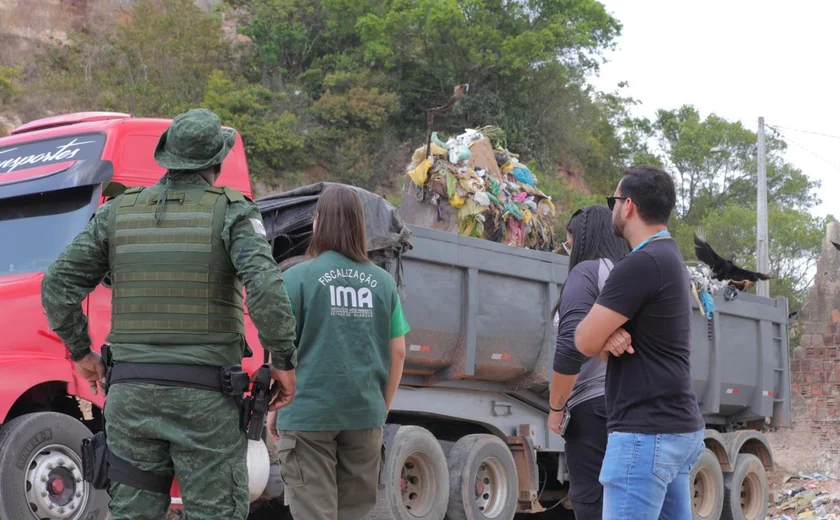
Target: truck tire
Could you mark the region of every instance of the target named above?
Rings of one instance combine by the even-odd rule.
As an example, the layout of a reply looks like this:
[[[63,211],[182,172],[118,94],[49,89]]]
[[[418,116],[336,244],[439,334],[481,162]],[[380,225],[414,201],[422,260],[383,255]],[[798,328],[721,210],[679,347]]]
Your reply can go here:
[[[518,500],[518,482],[515,461],[506,443],[493,435],[483,434],[475,434],[462,437],[452,449],[449,455],[449,503],[446,517],[450,520],[483,520],[487,519],[512,520],[515,514]]]
[[[724,476],[719,461],[711,450],[706,448],[691,471],[692,495],[692,520],[716,520],[720,518],[723,509],[724,499]]]
[[[95,490],[82,479],[81,444],[83,439],[92,435],[91,431],[79,421],[71,417],[55,412],[26,414],[0,426],[0,518],[21,519],[104,520],[108,512],[109,495],[103,490]]]
[[[370,520],[443,520],[446,513],[449,494],[449,475],[446,458],[440,445],[434,436],[426,429],[415,426],[401,426],[397,432],[386,453],[377,496],[377,502],[370,516]]]
[[[765,469],[759,458],[751,454],[738,454],[736,460],[734,471],[726,475],[724,479],[724,506],[721,518],[725,520],[764,520],[767,514],[769,491]]]

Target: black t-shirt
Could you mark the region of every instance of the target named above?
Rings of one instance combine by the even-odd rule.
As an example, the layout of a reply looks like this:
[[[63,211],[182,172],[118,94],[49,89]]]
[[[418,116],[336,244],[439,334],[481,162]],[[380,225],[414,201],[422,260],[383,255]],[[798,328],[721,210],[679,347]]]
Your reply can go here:
[[[690,433],[703,428],[705,423],[696,400],[690,369],[690,337],[691,305],[688,273],[675,240],[666,238],[650,242],[641,249],[626,256],[616,264],[605,284],[596,303],[615,311],[630,319],[623,327],[631,336],[634,354],[626,353],[619,357],[610,356],[606,376],[606,399],[608,418],[608,431],[635,433]]]

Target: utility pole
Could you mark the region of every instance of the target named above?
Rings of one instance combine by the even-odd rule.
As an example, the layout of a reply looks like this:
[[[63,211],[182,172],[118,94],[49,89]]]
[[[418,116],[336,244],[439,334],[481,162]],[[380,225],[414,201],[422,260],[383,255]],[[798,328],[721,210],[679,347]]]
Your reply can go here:
[[[757,247],[756,251],[758,271],[764,273],[769,272],[768,243],[768,222],[767,193],[766,164],[765,137],[765,126],[763,117],[758,117],[757,174]],[[769,281],[759,280],[756,286],[756,293],[760,296],[769,297]]]

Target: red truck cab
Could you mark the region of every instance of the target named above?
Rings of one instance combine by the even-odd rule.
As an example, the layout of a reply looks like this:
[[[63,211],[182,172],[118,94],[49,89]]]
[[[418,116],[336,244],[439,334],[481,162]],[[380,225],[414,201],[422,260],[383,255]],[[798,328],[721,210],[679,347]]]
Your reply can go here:
[[[102,188],[113,182],[128,186],[148,186],[156,183],[166,170],[155,163],[152,155],[159,138],[172,121],[165,119],[136,118],[126,113],[88,112],[51,117],[24,124],[0,141],[0,315],[3,325],[0,358],[0,518],[29,519],[42,518],[104,520],[108,508],[108,494],[92,489],[81,479],[80,440],[99,428],[104,395],[95,395],[75,371],[66,347],[49,328],[41,303],[40,286],[44,271],[85,226],[99,206],[107,200]],[[111,290],[101,283],[83,303],[95,351],[105,342],[111,322]],[[252,191],[242,139],[237,133],[236,143],[224,162],[218,184],[231,187],[251,197]],[[262,354],[255,327],[246,316],[247,340],[255,355],[242,361],[245,369],[252,373],[261,364]],[[179,504],[177,486],[173,486],[173,504]]]

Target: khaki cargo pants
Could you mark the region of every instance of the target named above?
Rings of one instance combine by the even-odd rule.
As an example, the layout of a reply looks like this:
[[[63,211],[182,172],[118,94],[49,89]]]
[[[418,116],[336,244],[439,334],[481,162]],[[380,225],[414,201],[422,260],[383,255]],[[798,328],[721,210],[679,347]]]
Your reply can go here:
[[[381,464],[383,433],[383,427],[360,430],[325,431],[281,431],[277,448],[279,453],[280,471],[285,487],[285,500],[295,520],[361,520],[367,517],[375,505]]]

